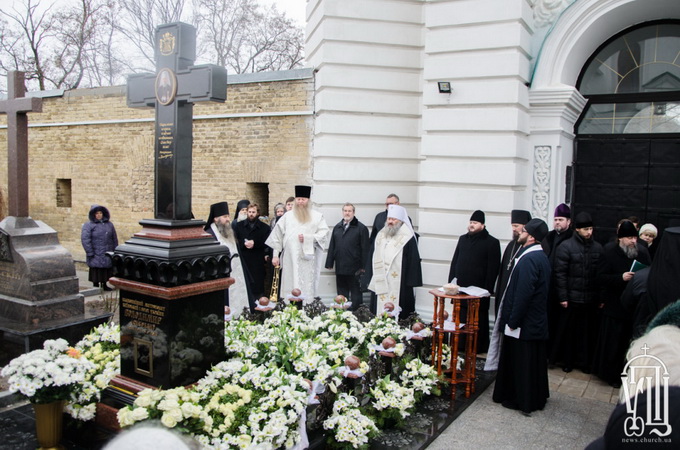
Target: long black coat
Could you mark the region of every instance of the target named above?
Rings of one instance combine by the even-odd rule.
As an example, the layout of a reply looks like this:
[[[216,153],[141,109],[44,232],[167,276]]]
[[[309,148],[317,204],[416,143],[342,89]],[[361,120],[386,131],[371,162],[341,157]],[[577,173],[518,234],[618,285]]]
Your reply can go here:
[[[403,247],[402,264],[402,269],[399,304],[402,309],[399,317],[402,319],[406,318],[409,314],[415,311],[415,297],[414,288],[423,285],[421,263],[416,237],[415,236]]]
[[[621,296],[628,283],[622,279],[623,273],[630,271],[633,260],[628,258],[620,247],[617,240],[606,244],[604,248],[603,260],[598,273],[598,278],[602,289],[601,298],[604,305],[602,312],[607,316],[619,319],[628,319],[624,308],[621,303]],[[650,259],[649,254],[646,248],[639,244],[637,244],[638,254],[637,261],[646,265],[650,265]]]
[[[110,214],[107,208],[94,204],[89,212],[89,221],[82,226],[81,235],[81,242],[86,254],[86,260],[88,267],[95,268],[108,268],[112,267],[112,259],[106,256],[106,252],[113,251],[118,245],[118,241],[116,231],[112,222],[110,222]],[[96,220],[95,212],[100,209],[103,213],[103,217],[101,221]]]
[[[547,256],[541,251],[533,251],[522,257],[517,264],[511,276],[504,296],[500,319],[502,330],[506,324],[512,329],[521,328],[519,339],[526,340],[546,340],[548,336],[547,305],[547,299],[551,269]]]
[[[484,229],[477,233],[462,235],[459,240],[451,262],[447,283],[457,276],[459,286],[475,286],[486,289],[492,294],[494,293],[495,283],[500,267],[500,245],[499,240],[489,234],[488,230]]]
[[[557,293],[557,300],[561,302],[566,301],[583,304],[591,304],[599,301],[598,270],[603,254],[603,248],[601,244],[593,240],[585,241],[578,233],[574,233],[572,237],[564,242],[557,248],[553,266],[553,277],[555,281]]]
[[[364,268],[365,262],[368,257],[369,249],[369,235],[367,227],[354,216],[345,232],[343,219],[333,228],[326,261],[325,267],[331,269],[335,264],[335,273],[339,275],[356,275],[359,270]]]
[[[257,219],[252,223],[248,220],[239,221],[235,228],[235,235],[236,241],[243,264],[247,267],[252,279],[252,295],[259,295],[263,294],[265,273],[265,263],[264,258],[268,248],[265,243],[271,231],[270,226]],[[244,246],[245,239],[254,241],[253,249],[249,249]]]
[[[496,298],[496,310],[498,310],[498,305],[509,280],[510,275],[512,268],[514,265],[514,261],[522,247],[522,245],[518,243],[516,239],[514,239],[508,243],[503,253],[501,261],[500,270],[495,290]]]
[[[555,265],[555,260],[559,246],[566,241],[571,238],[573,234],[573,230],[570,228],[558,234],[555,230],[550,231],[540,244],[548,257],[552,268],[554,269]],[[550,287],[549,296],[549,308],[553,308],[553,312],[555,312],[556,304],[559,302],[556,285],[555,274],[553,271]]]

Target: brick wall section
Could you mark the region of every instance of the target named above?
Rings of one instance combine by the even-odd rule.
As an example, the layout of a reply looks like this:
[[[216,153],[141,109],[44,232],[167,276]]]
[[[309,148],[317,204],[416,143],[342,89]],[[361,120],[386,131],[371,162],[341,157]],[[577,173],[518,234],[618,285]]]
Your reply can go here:
[[[126,106],[124,87],[70,90],[62,97],[44,98],[43,113],[29,115],[29,124],[63,124],[58,126],[38,126],[29,128],[29,180],[30,214],[34,219],[43,221],[58,232],[60,241],[73,255],[75,260],[85,260],[80,241],[80,229],[92,204],[102,204],[109,208],[121,243],[140,230],[139,220],[153,218],[153,160],[154,122],[81,125],[75,122],[124,120],[155,117],[152,109],[131,109]],[[313,117],[307,113],[313,110],[313,81],[311,77],[279,81],[230,84],[226,103],[198,104],[194,106],[192,210],[196,218],[206,220],[211,202],[228,200],[232,216],[237,201],[247,195],[247,183],[269,183],[269,209],[292,194],[295,184],[311,182],[311,140]],[[72,207],[57,207],[57,179],[72,179]],[[6,128],[0,128],[0,161],[7,161]],[[7,198],[7,170],[0,172],[0,198]],[[247,114],[247,117],[200,119],[200,116]],[[4,114],[0,119],[0,125],[7,125]]]

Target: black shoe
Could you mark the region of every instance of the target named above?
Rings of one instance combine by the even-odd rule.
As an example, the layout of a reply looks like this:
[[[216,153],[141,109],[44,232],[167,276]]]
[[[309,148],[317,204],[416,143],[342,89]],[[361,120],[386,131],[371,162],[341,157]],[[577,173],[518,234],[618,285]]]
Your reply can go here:
[[[105,283],[103,286],[103,290],[106,291],[113,291],[113,289],[107,285]]]
[[[573,369],[571,367],[567,366],[566,366],[562,368],[563,372],[568,373],[572,372]]]

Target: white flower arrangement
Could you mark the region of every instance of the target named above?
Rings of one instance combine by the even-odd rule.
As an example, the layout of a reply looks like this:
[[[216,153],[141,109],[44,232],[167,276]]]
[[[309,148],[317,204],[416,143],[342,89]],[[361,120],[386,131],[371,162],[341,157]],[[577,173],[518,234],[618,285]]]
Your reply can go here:
[[[402,419],[410,415],[410,411],[415,405],[414,388],[405,387],[395,381],[392,381],[386,378],[378,381],[370,391],[373,400],[371,404],[374,409],[378,411],[384,411],[386,417],[396,417],[397,413]]]
[[[192,387],[166,390],[148,390],[140,392],[133,405],[119,411],[119,423],[124,427],[146,420],[159,420],[164,426],[192,434],[205,448],[290,448],[301,441],[304,428],[304,413],[310,392],[307,379],[326,388],[324,394],[334,400],[332,414],[322,423],[331,445],[357,448],[365,445],[388,420],[400,422],[409,415],[416,402],[425,395],[438,394],[436,370],[413,356],[401,358],[406,349],[405,338],[409,330],[400,327],[396,321],[383,315],[363,324],[349,311],[333,309],[313,318],[297,308],[289,307],[282,311],[276,311],[263,323],[250,322],[242,318],[225,323],[225,347],[228,360],[215,366]],[[52,351],[31,364],[22,364],[25,373],[44,372],[59,358],[68,358],[87,366],[80,379],[69,375],[68,380],[79,386],[68,388],[71,403],[66,410],[80,421],[92,418],[102,390],[120,370],[120,332],[114,325],[102,325],[87,336],[70,352],[74,356],[82,355],[79,360],[67,356],[65,341],[47,341],[43,352]],[[347,385],[339,371],[348,356],[357,355],[362,359],[359,370],[365,374],[371,373],[371,349],[389,336],[396,340],[394,370],[376,383],[370,375],[359,382],[367,385],[355,391],[360,398],[347,394]],[[188,367],[201,356],[193,345],[212,347],[210,333],[198,332],[172,343],[172,350],[163,336],[156,339],[162,353],[172,351],[180,355]],[[201,318],[200,329],[215,326],[220,316]],[[10,364],[3,372],[9,374],[19,361]],[[363,389],[371,394],[358,394]]]
[[[120,373],[120,326],[110,323],[100,325],[78,342],[75,347],[83,357],[93,363],[93,367],[88,371],[78,389],[73,391],[65,410],[70,415],[75,419],[86,421],[94,418],[96,410],[96,403],[100,400],[103,389],[107,387],[114,376]]]
[[[145,390],[140,393],[133,406],[121,409],[118,414],[119,423],[124,427],[146,419],[159,419],[162,424],[169,428],[179,427],[189,432],[206,448],[247,448],[256,447],[266,448],[293,447],[300,439],[298,421],[307,404],[307,386],[302,377],[288,374],[279,369],[240,361],[230,361],[218,364],[193,387],[167,390]]]
[[[452,360],[452,351],[451,347],[447,344],[443,344],[442,351],[442,367],[450,368]],[[456,365],[456,370],[461,371],[466,360],[462,356],[458,355]]]
[[[345,393],[341,393],[336,400],[333,406],[333,411],[331,416],[323,422],[323,428],[334,433],[336,441],[346,443],[350,445],[354,448],[359,448],[367,444],[370,438],[378,434],[378,429],[372,419],[363,414],[359,408],[359,402],[357,398]]]
[[[44,341],[43,348],[23,354],[14,359],[2,369],[1,376],[8,377],[9,389],[12,393],[18,392],[25,396],[31,403],[49,403],[61,400],[68,400],[73,392],[85,381],[86,375],[95,365],[86,358],[82,358],[79,351],[69,346],[67,340],[61,339]]]
[[[439,381],[436,369],[432,365],[423,363],[420,359],[415,358],[406,363],[403,371],[399,377],[404,387],[413,388],[416,400],[425,395],[429,395],[434,392],[439,393],[438,386]]]

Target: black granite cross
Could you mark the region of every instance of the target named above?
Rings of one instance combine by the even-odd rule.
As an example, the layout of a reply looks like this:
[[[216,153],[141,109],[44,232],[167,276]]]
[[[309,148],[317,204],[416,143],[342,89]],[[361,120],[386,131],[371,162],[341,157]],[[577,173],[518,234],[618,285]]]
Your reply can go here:
[[[127,101],[129,107],[156,107],[155,143],[155,219],[186,220],[192,219],[191,210],[192,135],[193,103],[203,101],[225,102],[226,98],[227,72],[225,68],[214,65],[192,66],[195,58],[196,29],[188,24],[178,22],[159,26],[155,33],[157,74],[141,74],[128,76]]]
[[[7,100],[0,101],[0,113],[7,113],[8,159],[8,215],[16,217],[29,217],[28,179],[28,112],[42,112],[42,99],[34,97],[25,97],[24,72],[16,71],[9,71],[7,77],[8,92]]]

